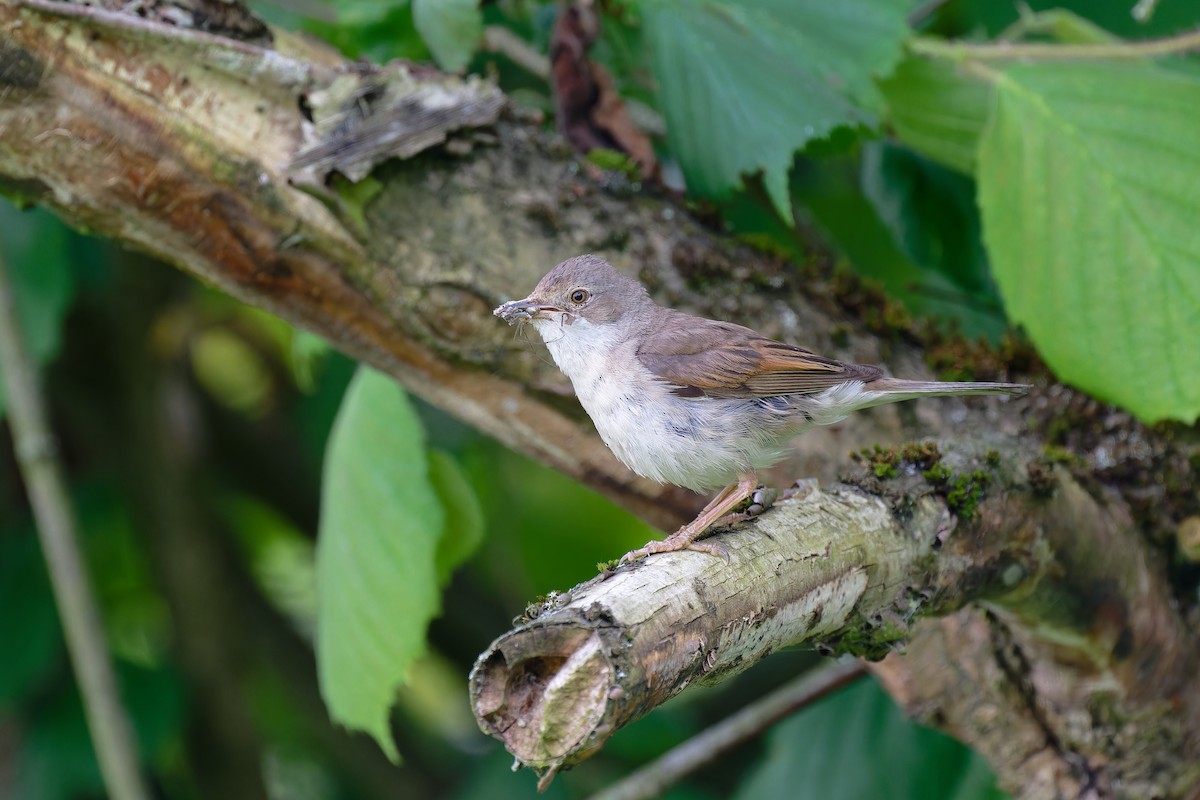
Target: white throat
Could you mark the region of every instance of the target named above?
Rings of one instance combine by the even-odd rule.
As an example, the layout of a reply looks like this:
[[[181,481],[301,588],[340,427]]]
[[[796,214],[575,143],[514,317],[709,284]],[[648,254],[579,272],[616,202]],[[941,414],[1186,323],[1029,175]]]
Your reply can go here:
[[[570,378],[578,394],[582,394],[581,389],[591,383],[607,367],[607,358],[612,349],[623,339],[617,325],[607,324],[594,324],[580,316],[569,317],[563,314],[553,319],[536,319],[531,321],[546,344],[558,368]]]

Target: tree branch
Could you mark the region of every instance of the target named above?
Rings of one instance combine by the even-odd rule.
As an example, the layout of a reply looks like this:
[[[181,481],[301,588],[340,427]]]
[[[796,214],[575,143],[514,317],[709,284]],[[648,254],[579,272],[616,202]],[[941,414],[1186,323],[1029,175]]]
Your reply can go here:
[[[614,732],[694,683],[716,684],[780,648],[802,645],[877,659],[904,643],[919,617],[947,615],[973,601],[987,606],[982,647],[954,647],[916,634],[908,658],[892,654],[878,669],[899,699],[925,720],[938,720],[990,757],[1005,784],[1030,796],[1052,789],[1066,796],[1176,796],[1195,784],[1200,701],[1190,687],[1200,656],[1170,593],[1119,511],[1096,502],[1064,471],[1055,472],[1051,486],[1028,484],[1030,454],[1011,450],[971,522],[963,523],[907,464],[896,486],[886,485],[884,497],[845,484],[783,501],[751,525],[719,535],[730,561],[691,551],[664,555],[610,572],[552,599],[482,653],[471,676],[471,702],[482,727],[527,765],[550,775],[593,754]],[[1095,703],[1097,682],[1104,686],[1105,722],[1085,726],[1074,716]],[[978,459],[959,454],[949,461],[974,469]],[[1030,761],[1046,768],[1031,779]]]
[[[588,177],[558,140],[509,107],[485,133],[454,117],[437,121],[447,146],[378,164],[360,184],[293,171],[296,156],[338,135],[321,122],[353,100],[360,116],[344,116],[357,131],[405,125],[403,103],[375,106],[361,99],[453,85],[453,79],[419,70],[365,66],[276,31],[274,48],[180,35],[169,26],[31,0],[0,6],[0,191],[47,205],[77,224],[150,252],[242,299],[325,336],[342,350],[398,378],[409,390],[522,452],[581,481],[664,529],[689,517],[701,499],[633,477],[607,451],[541,349],[516,339],[489,314],[501,301],[524,294],[550,265],[581,252],[599,252],[673,306],[739,322],[845,360],[885,364],[904,377],[930,376],[920,344],[877,296],[834,274],[819,246],[804,269],[731,243],[665,199],[637,192],[618,176]],[[773,475],[816,475],[830,488],[786,503],[730,537],[731,565],[691,553],[656,558],[592,583],[495,646],[476,674],[498,680],[476,696],[494,722],[528,715],[511,704],[520,685],[503,683],[505,664],[531,663],[511,675],[555,688],[543,706],[552,712],[572,697],[568,676],[600,694],[581,698],[601,741],[626,719],[687,684],[731,673],[789,638],[879,656],[905,635],[916,613],[945,614],[971,601],[987,601],[992,616],[967,612],[973,637],[931,639],[915,627],[908,661],[888,659],[895,693],[932,674],[962,687],[941,693],[942,704],[910,705],[982,749],[1012,786],[1027,754],[1000,747],[1007,725],[1060,743],[1048,756],[1056,765],[1082,759],[1093,786],[1141,775],[1150,749],[1180,758],[1160,779],[1167,795],[1188,783],[1180,767],[1197,759],[1196,694],[1179,677],[1196,666],[1196,642],[1169,599],[1167,574],[1148,541],[1194,511],[1193,442],[1142,426],[1062,387],[1051,387],[1022,402],[942,400],[873,410],[800,438],[790,461]],[[866,491],[833,485],[854,446],[922,438],[932,432],[991,443],[1003,457],[977,519],[952,531],[939,528],[945,507],[925,489],[866,478]],[[528,732],[524,746],[545,765],[580,757],[591,744],[577,742],[582,716],[563,729]],[[1003,377],[1004,367],[963,345],[947,345],[940,356],[981,378]],[[622,629],[650,660],[630,663],[620,685],[601,688]],[[1079,459],[1086,493],[1043,453],[1045,430]],[[991,715],[973,715],[971,679],[990,680]],[[1100,721],[1091,724],[1051,712],[1064,696]],[[958,449],[956,470],[988,461],[978,452]],[[663,593],[631,598],[618,590],[646,584]],[[657,602],[681,617],[643,616]],[[539,641],[544,660],[513,649]],[[978,648],[979,641],[1018,644]]]

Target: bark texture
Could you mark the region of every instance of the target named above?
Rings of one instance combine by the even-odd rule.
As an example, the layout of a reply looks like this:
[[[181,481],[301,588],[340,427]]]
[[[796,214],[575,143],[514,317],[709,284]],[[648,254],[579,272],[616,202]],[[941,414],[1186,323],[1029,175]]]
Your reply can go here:
[[[243,299],[326,337],[343,350],[397,377],[408,389],[509,445],[589,485],[665,529],[683,522],[703,499],[637,479],[608,453],[542,351],[491,318],[490,308],[526,292],[547,268],[568,256],[596,251],[644,281],[661,302],[742,323],[844,360],[882,364],[901,377],[930,377],[928,362],[1003,378],[1000,359],[940,340],[929,351],[877,296],[834,274],[819,247],[800,268],[733,243],[675,206],[618,176],[591,173],[574,160],[565,144],[516,109],[491,107],[487,88],[420,70],[352,64],[306,39],[227,23],[216,34],[93,7],[39,0],[0,4],[0,191],[52,208],[77,225],[149,252]],[[879,658],[907,637],[907,656],[890,655],[876,668],[911,711],[978,746],[1020,796],[1181,797],[1195,791],[1200,721],[1197,716],[1194,570],[1173,561],[1175,527],[1197,512],[1194,430],[1141,428],[1126,416],[1052,384],[1020,402],[949,399],[875,410],[801,439],[781,474],[818,476],[827,488],[785,502],[729,537],[730,563],[692,554],[661,557],[598,579],[501,640],[481,659],[473,689],[481,718],[528,762],[548,767],[582,756],[624,723],[696,680],[718,680],[784,644],[806,641]],[[832,483],[848,467],[847,450],[876,442],[920,439],[934,432],[944,441],[952,473],[929,484],[921,475],[931,465],[899,458],[888,481],[861,470],[853,487]],[[462,114],[433,115],[421,99],[442,91],[462,98]],[[345,162],[337,157],[359,140],[371,145]],[[329,169],[370,176],[354,185]]]
[[[551,772],[589,756],[617,729],[694,683],[714,683],[742,670],[776,649],[803,644],[823,651],[883,660],[874,668],[894,696],[923,721],[948,729],[983,752],[999,771],[1004,784],[1023,797],[1185,797],[1200,778],[1196,734],[1200,705],[1191,685],[1200,663],[1190,632],[1155,563],[1136,547],[1128,519],[1092,499],[1064,469],[1053,473],[1051,485],[1030,486],[1019,447],[987,471],[975,469],[988,459],[953,452],[941,460],[988,476],[989,494],[965,522],[947,507],[947,496],[925,484],[913,464],[904,464],[886,499],[859,486],[808,487],[759,520],[719,537],[731,560],[690,552],[668,554],[610,572],[532,609],[528,620],[500,638],[481,656],[472,675],[472,703],[482,725],[526,765]]]

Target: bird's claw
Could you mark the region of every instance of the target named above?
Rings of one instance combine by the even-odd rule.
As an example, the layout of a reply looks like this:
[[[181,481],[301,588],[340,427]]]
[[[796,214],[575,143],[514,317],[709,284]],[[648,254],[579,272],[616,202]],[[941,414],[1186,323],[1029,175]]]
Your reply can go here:
[[[726,561],[731,560],[728,551],[724,546],[714,542],[699,542],[683,537],[676,538],[675,534],[663,540],[657,540],[649,542],[642,547],[627,553],[619,559],[618,565],[625,565],[657,553],[676,552],[684,550],[691,550],[705,553],[722,558]]]
[[[712,528],[732,527],[761,515],[774,504],[779,495],[778,490],[772,487],[760,486],[740,505],[740,509],[725,515],[712,524]]]
[[[759,486],[749,498],[750,502],[743,512],[750,518],[761,515],[763,513],[774,504],[779,495],[778,490],[773,487],[763,486]]]

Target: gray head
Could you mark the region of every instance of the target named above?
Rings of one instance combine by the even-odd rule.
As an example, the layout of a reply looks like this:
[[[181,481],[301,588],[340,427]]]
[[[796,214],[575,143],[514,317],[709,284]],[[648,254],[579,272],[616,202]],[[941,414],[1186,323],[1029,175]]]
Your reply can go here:
[[[525,299],[506,303],[495,310],[495,314],[510,323],[527,320],[551,319],[569,325],[575,317],[580,317],[593,324],[615,323],[628,313],[639,311],[652,303],[644,287],[634,279],[624,275],[604,259],[590,254],[585,254],[564,261],[556,266],[541,279],[531,294]]]

